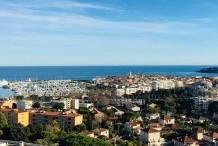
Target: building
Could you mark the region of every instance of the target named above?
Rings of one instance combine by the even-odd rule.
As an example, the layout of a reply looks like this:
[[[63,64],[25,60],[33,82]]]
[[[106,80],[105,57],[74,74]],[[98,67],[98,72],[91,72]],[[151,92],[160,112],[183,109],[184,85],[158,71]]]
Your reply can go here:
[[[88,108],[95,106],[94,105],[94,103],[93,102],[89,100],[86,100],[82,99],[84,100],[79,100],[79,107]]]
[[[79,114],[68,112],[52,112],[43,111],[39,112],[34,112],[30,113],[30,123],[33,124],[39,124],[39,123],[44,125],[49,124],[51,124],[54,120],[58,122],[59,126],[62,130],[67,130],[65,129],[71,130],[75,126],[82,124],[83,118],[83,116]]]
[[[10,100],[7,99],[5,100],[0,101],[0,106],[2,107],[13,108],[13,104],[14,104],[18,103],[16,101],[12,99],[13,100],[8,99]]]
[[[79,109],[79,99],[72,99],[71,102],[71,106],[75,109]]]
[[[129,103],[130,104],[126,104],[127,109],[135,112],[139,112],[140,111],[140,107],[137,106],[133,104]]]
[[[108,129],[101,128],[93,130],[94,134],[94,135],[99,136],[103,136],[107,138],[109,138],[109,130]]]
[[[79,109],[80,105],[79,107],[79,99],[71,99],[67,98],[63,98],[58,100],[53,100],[52,103],[53,105],[59,103],[63,103],[64,105],[64,109],[69,109],[74,108],[75,109]]]
[[[156,130],[152,128],[144,128],[146,129],[142,129],[140,135],[140,139],[142,142],[143,143],[147,144],[149,146],[162,146],[165,142],[165,140],[164,139],[160,137],[160,131]]]
[[[141,127],[142,128],[139,122],[127,122],[124,126],[127,131],[136,133],[136,134],[140,135],[141,131]]]
[[[113,106],[109,106],[108,105],[107,110],[110,110],[114,115],[121,116],[125,113],[124,112],[118,109]]]
[[[18,101],[17,102],[17,109],[22,110],[28,110],[32,108],[33,102],[34,101],[24,100],[20,100]]]
[[[195,140],[194,140],[191,138],[187,136],[183,137],[185,138],[177,138],[173,140],[174,144],[174,146],[199,146],[198,142]]]
[[[175,83],[173,82],[175,81],[169,80],[156,80],[158,81],[153,81],[151,84],[153,90],[164,89],[172,89],[176,87]]]
[[[208,105],[212,102],[210,98],[206,97],[198,96],[200,97],[194,97],[194,106],[196,110],[203,110],[207,111],[208,109]]]
[[[159,119],[159,123],[162,125],[166,125],[175,124],[175,118],[172,117],[168,115],[164,115],[160,117],[162,118]]]
[[[209,132],[204,134],[203,135],[203,140],[204,140],[211,143],[215,143],[216,141],[217,138],[218,140],[218,133],[216,132]]]
[[[15,109],[2,108],[1,110],[0,108],[0,112],[2,112],[5,116],[7,120],[9,125],[13,125],[19,123],[23,125],[24,126],[28,126],[29,124],[29,112],[27,111],[23,111]]]
[[[149,127],[158,131],[161,131],[163,127],[159,124],[161,123],[151,123],[150,122]]]
[[[147,113],[146,116],[146,118],[150,120],[154,120],[160,118],[160,114],[159,113],[155,113],[153,114]]]
[[[198,140],[202,140],[203,139],[204,129],[200,127],[197,127],[193,129],[193,130],[195,134],[195,138]]]

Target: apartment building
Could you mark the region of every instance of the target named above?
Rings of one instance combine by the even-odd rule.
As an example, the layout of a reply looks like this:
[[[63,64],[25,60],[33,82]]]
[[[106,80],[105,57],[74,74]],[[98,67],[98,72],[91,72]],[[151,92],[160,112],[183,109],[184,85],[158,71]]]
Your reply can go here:
[[[13,104],[16,104],[16,101],[12,99],[13,100],[9,99],[4,100],[0,101],[0,106],[2,107],[13,108]]]
[[[33,104],[33,101],[23,100],[19,100],[21,101],[17,101],[17,109],[22,110],[31,109]]]
[[[68,112],[53,112],[43,111],[41,112],[34,112],[30,113],[30,123],[33,124],[39,124],[39,123],[44,125],[45,124],[50,124],[55,120],[57,121],[61,129],[64,130],[69,129],[67,130],[72,130],[73,127],[78,125],[82,124],[83,118],[83,116],[79,114]]]
[[[0,111],[1,112],[3,113],[8,121],[9,126],[10,125],[13,125],[17,123],[19,123],[23,125],[24,126],[28,126],[29,124],[29,113],[28,111],[24,111],[15,109],[1,108]]]
[[[196,110],[203,110],[207,111],[208,109],[208,105],[213,101],[209,98],[207,97],[198,96],[200,97],[194,97],[194,106]]]

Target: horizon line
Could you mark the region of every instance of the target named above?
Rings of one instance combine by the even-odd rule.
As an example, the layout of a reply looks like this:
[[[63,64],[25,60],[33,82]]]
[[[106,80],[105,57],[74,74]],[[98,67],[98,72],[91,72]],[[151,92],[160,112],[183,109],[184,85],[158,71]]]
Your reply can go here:
[[[166,64],[162,65],[161,64],[159,65],[5,65],[1,66],[0,64],[0,67],[117,67],[115,66],[119,67],[124,66],[122,67],[137,66],[218,66],[218,63],[217,65],[213,64],[215,65],[209,64],[201,64],[203,65],[198,64],[186,65],[187,64],[181,65],[182,64],[176,65],[176,64],[174,65],[170,64],[172,65],[168,64],[170,65],[164,65]]]

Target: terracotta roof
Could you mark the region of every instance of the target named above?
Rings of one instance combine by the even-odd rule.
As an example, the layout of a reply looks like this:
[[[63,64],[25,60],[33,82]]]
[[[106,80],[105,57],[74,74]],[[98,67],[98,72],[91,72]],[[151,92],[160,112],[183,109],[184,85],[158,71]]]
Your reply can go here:
[[[1,112],[5,112],[18,113],[29,112],[27,111],[21,110],[8,108],[3,108],[1,109],[0,110]]]
[[[119,119],[119,117],[108,117],[108,120],[111,121],[115,121]]]
[[[168,115],[165,115],[160,118],[164,120],[170,120],[174,118]]]
[[[148,125],[152,128],[160,128],[161,127],[160,123],[152,123]]]
[[[82,116],[80,114],[74,113],[68,113],[64,114],[61,112],[52,112],[47,111],[43,112],[39,112],[29,113],[32,115],[38,115],[45,116],[49,116],[53,117],[51,116],[58,117],[56,116],[63,117],[73,117]]]
[[[191,144],[196,143],[194,142],[198,142],[196,141],[191,138],[187,136],[186,136],[182,138],[176,138],[176,140],[188,145]]]
[[[205,134],[204,135],[217,139],[218,139],[218,133],[216,132],[210,132]]]
[[[133,126],[137,126],[141,124],[137,122],[129,122],[129,125],[133,127]]]

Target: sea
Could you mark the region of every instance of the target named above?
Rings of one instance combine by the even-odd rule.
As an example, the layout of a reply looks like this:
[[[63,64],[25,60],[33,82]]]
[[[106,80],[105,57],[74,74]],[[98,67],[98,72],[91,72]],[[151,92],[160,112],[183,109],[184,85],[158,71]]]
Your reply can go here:
[[[29,78],[33,80],[64,80],[68,79],[73,80],[89,80],[96,77],[115,76],[120,76],[127,75],[131,72],[133,74],[142,73],[146,75],[153,75],[158,74],[172,76],[184,76],[182,77],[189,76],[207,76],[209,77],[218,76],[218,74],[202,73],[195,72],[202,68],[209,67],[218,67],[218,65],[214,66],[199,66],[190,66],[192,65],[186,66],[170,66],[164,65],[166,66],[33,66],[29,66],[21,67],[23,66],[15,67],[0,67],[0,81],[4,79],[10,81],[15,81],[28,80]],[[0,97],[4,97],[9,95],[7,94],[11,94],[9,90],[7,90],[0,88]]]

